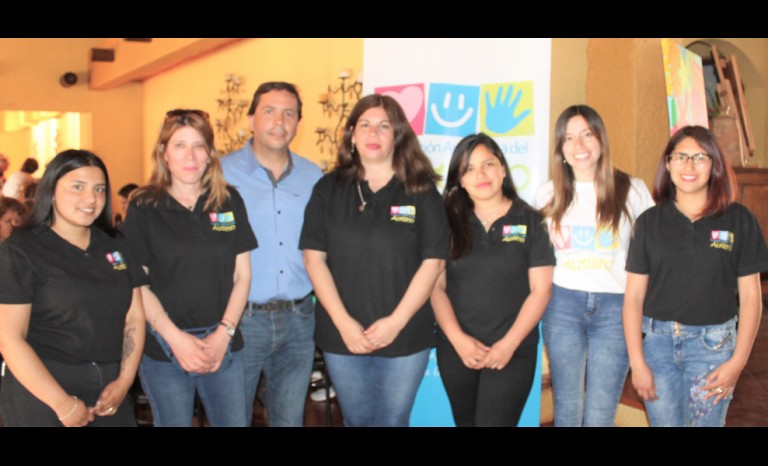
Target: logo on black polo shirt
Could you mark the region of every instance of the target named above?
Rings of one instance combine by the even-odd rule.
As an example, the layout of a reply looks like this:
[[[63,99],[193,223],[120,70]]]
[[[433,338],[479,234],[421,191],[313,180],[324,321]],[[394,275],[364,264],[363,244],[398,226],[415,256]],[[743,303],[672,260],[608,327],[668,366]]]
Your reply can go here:
[[[713,248],[722,249],[728,251],[732,251],[734,240],[734,233],[724,230],[712,230],[710,237],[710,247]]]
[[[502,242],[525,242],[527,231],[527,225],[502,225]]]
[[[218,213],[214,212],[209,213],[209,217],[213,232],[214,231],[222,231],[226,232],[236,230],[236,225],[235,220],[233,212],[222,212]]]
[[[390,220],[395,222],[410,223],[415,223],[416,213],[415,206],[406,205],[404,206],[391,206],[390,211]]]
[[[112,264],[114,270],[126,270],[127,267],[123,258],[119,251],[114,251],[106,254],[106,258],[110,264]]]

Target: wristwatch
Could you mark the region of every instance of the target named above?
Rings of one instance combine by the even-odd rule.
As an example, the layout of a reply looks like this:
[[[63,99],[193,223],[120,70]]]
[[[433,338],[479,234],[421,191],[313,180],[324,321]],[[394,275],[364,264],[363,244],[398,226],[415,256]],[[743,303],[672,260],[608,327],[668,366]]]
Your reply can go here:
[[[228,322],[222,321],[218,324],[225,328],[227,333],[230,337],[234,337],[235,335],[235,327],[231,326]]]

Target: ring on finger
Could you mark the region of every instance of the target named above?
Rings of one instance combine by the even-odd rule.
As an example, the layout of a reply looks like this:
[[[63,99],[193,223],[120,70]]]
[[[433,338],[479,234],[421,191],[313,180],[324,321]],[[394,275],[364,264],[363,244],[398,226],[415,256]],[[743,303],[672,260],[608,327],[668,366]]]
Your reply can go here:
[[[722,394],[724,393],[724,389],[721,387],[717,387],[716,389],[716,393],[718,394]]]

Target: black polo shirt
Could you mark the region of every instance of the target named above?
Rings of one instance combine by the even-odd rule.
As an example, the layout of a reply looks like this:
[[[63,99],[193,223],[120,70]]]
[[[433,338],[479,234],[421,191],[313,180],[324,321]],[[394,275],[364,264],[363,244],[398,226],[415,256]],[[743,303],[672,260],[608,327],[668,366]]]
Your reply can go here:
[[[32,304],[27,341],[40,357],[70,364],[89,362],[119,362],[121,358],[125,320],[132,301],[132,289],[148,283],[148,279],[131,253],[128,243],[121,237],[111,238],[101,229],[92,226],[90,244],[86,250],[82,250],[62,238],[47,226],[39,226],[29,230],[17,230],[0,247],[0,304]]]
[[[324,176],[315,186],[305,212],[305,218],[299,245],[300,249],[320,250],[327,253],[327,263],[347,312],[363,326],[367,327],[380,318],[390,315],[399,303],[417,270],[425,259],[447,259],[449,239],[447,219],[441,198],[435,186],[420,195],[407,195],[396,177],[374,194],[366,182],[361,183],[362,193],[367,205],[362,213],[359,209],[361,203],[356,183],[351,181],[338,181],[335,172]],[[392,344],[370,354],[380,356],[394,357],[412,354],[434,345],[434,316],[428,300],[411,319]],[[350,354],[338,331],[318,300],[316,319],[316,341],[320,348],[331,353]]]
[[[768,254],[765,241],[756,218],[742,204],[732,203],[720,217],[706,217],[693,222],[678,210],[672,201],[667,201],[648,210],[638,218],[628,252],[626,271],[650,276],[644,304],[644,315],[664,321],[674,321],[690,325],[711,325],[723,323],[738,314],[737,290],[739,277],[768,270]]]
[[[155,293],[174,324],[181,329],[192,329],[212,326],[219,322],[224,313],[232,291],[236,255],[257,248],[257,242],[249,223],[242,198],[234,188],[229,188],[230,198],[216,213],[202,210],[208,195],[200,196],[193,210],[188,210],[169,195],[161,197],[156,206],[146,202],[140,206],[134,201],[130,204],[123,230],[137,256],[140,264],[149,268],[150,288]],[[168,361],[162,349],[154,338],[147,338],[144,353],[156,360]],[[240,350],[244,344],[239,329],[233,339],[233,350]]]
[[[490,346],[505,336],[514,323],[523,304],[530,293],[528,272],[531,267],[555,266],[555,258],[546,227],[536,212],[519,203],[515,203],[505,215],[494,222],[487,233],[480,221],[474,214],[469,215],[473,236],[473,244],[470,252],[456,261],[449,261],[446,270],[447,285],[446,290],[462,330]],[[537,327],[521,342],[520,347],[537,344],[539,339]]]

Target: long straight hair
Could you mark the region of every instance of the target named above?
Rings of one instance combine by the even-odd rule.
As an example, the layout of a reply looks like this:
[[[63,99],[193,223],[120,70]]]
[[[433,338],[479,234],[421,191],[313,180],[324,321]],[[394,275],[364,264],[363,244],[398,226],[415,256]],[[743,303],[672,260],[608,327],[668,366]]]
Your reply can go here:
[[[614,233],[618,232],[622,214],[631,222],[631,218],[626,204],[631,183],[629,175],[612,167],[608,137],[602,118],[594,109],[586,105],[574,105],[563,111],[556,122],[555,131],[555,145],[553,167],[553,180],[554,196],[541,210],[543,215],[552,219],[552,229],[558,231],[563,217],[572,204],[575,196],[573,168],[566,161],[563,151],[568,123],[573,117],[582,116],[600,144],[601,155],[597,163],[594,182],[597,196],[596,217],[598,227],[610,228]]]
[[[111,185],[106,167],[101,159],[95,154],[86,150],[78,150],[70,149],[57,154],[47,167],[37,187],[34,204],[30,213],[20,228],[31,228],[41,225],[51,225],[54,219],[53,201],[57,183],[66,174],[74,170],[85,167],[97,167],[103,172],[105,179],[105,205],[102,211],[93,224],[104,231],[109,235],[114,237],[116,233],[112,223],[111,196]]]
[[[676,190],[667,167],[667,161],[677,145],[684,139],[690,137],[712,157],[712,165],[708,184],[707,199],[700,216],[703,217],[722,214],[728,206],[736,200],[737,190],[737,183],[734,172],[725,158],[721,149],[714,135],[709,129],[699,126],[686,126],[678,130],[670,139],[660,158],[654,183],[652,195],[657,203],[668,200],[675,200]]]
[[[449,167],[443,196],[451,233],[451,259],[455,261],[469,253],[472,247],[474,239],[469,219],[470,214],[474,208],[474,203],[466,191],[461,185],[461,179],[467,172],[472,152],[479,146],[484,146],[498,159],[505,171],[505,177],[502,182],[502,193],[504,197],[527,207],[526,203],[520,199],[514,186],[508,165],[501,149],[493,139],[484,133],[468,135],[458,143],[453,152]]]
[[[346,180],[363,181],[365,173],[359,154],[354,148],[352,141],[353,134],[357,123],[362,114],[369,109],[379,107],[383,108],[393,128],[394,136],[394,151],[392,165],[398,180],[403,186],[406,193],[410,195],[424,192],[431,188],[440,178],[423,152],[417,137],[411,127],[403,110],[396,100],[391,97],[377,94],[373,94],[362,98],[352,110],[346,124],[343,141],[339,149],[336,167],[339,179]]]
[[[166,117],[154,149],[153,154],[155,165],[148,185],[142,187],[137,190],[133,197],[139,205],[149,203],[156,206],[160,198],[166,194],[172,183],[171,173],[164,156],[168,143],[175,132],[184,127],[188,126],[199,132],[204,139],[208,156],[208,165],[201,179],[202,190],[208,193],[208,198],[203,210],[210,211],[218,211],[229,198],[228,186],[224,176],[219,157],[215,151],[213,130],[207,119],[200,115],[205,113],[197,110],[190,110],[183,113],[175,110],[173,115]]]

